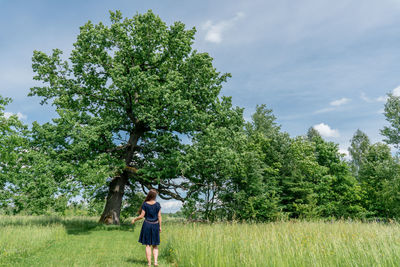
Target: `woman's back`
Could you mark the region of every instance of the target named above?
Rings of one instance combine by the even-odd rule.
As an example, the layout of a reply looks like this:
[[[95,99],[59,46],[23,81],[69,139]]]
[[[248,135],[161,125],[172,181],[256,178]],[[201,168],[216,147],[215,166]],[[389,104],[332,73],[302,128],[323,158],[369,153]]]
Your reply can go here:
[[[145,218],[145,221],[143,222],[138,241],[142,244],[146,246],[146,257],[148,262],[148,266],[151,266],[151,245],[153,249],[154,261],[154,265],[158,266],[157,259],[158,261],[158,246],[160,243],[160,236],[162,219],[161,216],[161,205],[155,201],[157,196],[157,191],[154,189],[150,189],[141,207],[138,211],[140,215],[132,220],[132,224],[136,221]]]
[[[142,206],[142,208],[145,212],[145,219],[148,221],[153,222],[158,220],[158,214],[160,210],[161,207],[159,203],[157,202],[153,203],[155,204],[150,204],[146,202],[144,202]]]

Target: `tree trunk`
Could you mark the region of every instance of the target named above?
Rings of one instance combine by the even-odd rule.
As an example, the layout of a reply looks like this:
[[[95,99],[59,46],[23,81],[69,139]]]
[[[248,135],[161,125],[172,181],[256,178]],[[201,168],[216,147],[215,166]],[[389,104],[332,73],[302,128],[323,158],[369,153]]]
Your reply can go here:
[[[128,143],[128,150],[125,159],[127,169],[122,172],[121,176],[114,177],[110,185],[105,207],[102,215],[99,221],[101,223],[109,224],[113,224],[120,225],[120,213],[121,209],[122,201],[124,194],[125,187],[128,182],[129,173],[128,172],[129,169],[135,173],[137,171],[135,168],[129,167],[133,157],[138,141],[140,137],[143,133],[143,131],[139,130],[131,133]],[[141,127],[136,125],[137,129]]]
[[[106,204],[103,212],[99,221],[99,223],[112,224],[120,225],[120,213],[121,209],[122,201],[124,194],[125,187],[128,181],[127,177],[127,173],[124,171],[121,176],[114,177],[110,184],[109,189],[108,195],[106,200]]]

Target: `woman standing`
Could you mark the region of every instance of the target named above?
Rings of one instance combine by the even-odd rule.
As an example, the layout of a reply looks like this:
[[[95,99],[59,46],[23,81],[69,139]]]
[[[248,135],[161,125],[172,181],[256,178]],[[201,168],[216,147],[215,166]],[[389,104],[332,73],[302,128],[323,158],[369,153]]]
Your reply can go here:
[[[145,217],[140,233],[139,242],[146,246],[146,257],[148,262],[148,266],[151,266],[151,247],[153,248],[154,264],[156,266],[158,266],[158,246],[160,243],[161,221],[161,208],[160,203],[156,202],[157,192],[155,189],[151,189],[148,193],[141,207],[138,212],[140,215],[132,220],[132,224],[141,219]]]

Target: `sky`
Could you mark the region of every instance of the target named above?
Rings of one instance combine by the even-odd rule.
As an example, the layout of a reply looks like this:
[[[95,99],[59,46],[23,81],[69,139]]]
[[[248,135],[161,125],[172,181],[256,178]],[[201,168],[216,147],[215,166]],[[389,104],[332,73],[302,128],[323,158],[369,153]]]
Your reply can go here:
[[[194,48],[201,52],[208,52],[214,59],[214,66],[221,72],[228,72],[233,75],[224,86],[220,95],[231,96],[234,105],[245,108],[244,117],[249,120],[257,105],[264,104],[271,108],[283,130],[293,137],[305,134],[310,126],[316,128],[325,139],[339,144],[340,150],[346,153],[352,136],[357,129],[364,131],[373,142],[383,141],[379,131],[387,124],[383,112],[387,93],[400,94],[400,0],[327,1],[323,0],[246,0],[241,1],[227,0],[209,1],[171,0],[55,1],[44,1],[0,0],[0,95],[13,98],[13,103],[6,107],[6,114],[17,114],[26,123],[30,124],[34,121],[45,123],[55,116],[53,107],[39,105],[40,98],[27,96],[31,87],[41,84],[32,80],[31,60],[34,49],[48,53],[54,48],[59,48],[68,56],[79,32],[79,27],[88,21],[109,23],[109,10],[121,10],[124,16],[130,17],[151,9],[169,25],[176,21],[181,21],[189,28],[196,27],[197,31]],[[179,201],[162,202],[165,211],[174,211],[179,208]]]

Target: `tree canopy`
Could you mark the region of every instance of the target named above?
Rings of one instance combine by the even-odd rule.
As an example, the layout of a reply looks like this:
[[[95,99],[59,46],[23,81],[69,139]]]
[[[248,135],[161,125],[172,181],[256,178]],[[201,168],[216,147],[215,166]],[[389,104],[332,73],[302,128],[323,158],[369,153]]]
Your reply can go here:
[[[123,18],[120,11],[110,12],[111,25],[87,23],[81,28],[73,49],[68,59],[64,60],[61,51],[55,48],[50,55],[38,51],[34,51],[33,60],[34,79],[43,82],[44,86],[32,88],[30,95],[42,96],[44,104],[51,100],[60,116],[51,123],[38,127],[44,143],[49,143],[61,161],[66,162],[72,166],[73,179],[84,185],[93,185],[105,183],[107,176],[114,177],[110,184],[109,204],[114,196],[116,201],[109,209],[118,210],[126,185],[137,184],[145,190],[156,186],[161,197],[181,199],[178,189],[182,186],[172,181],[180,176],[177,160],[184,146],[182,140],[183,136],[190,138],[197,132],[201,132],[209,125],[215,122],[221,125],[235,119],[229,98],[218,98],[222,84],[230,74],[218,73],[212,64],[212,58],[206,53],[200,53],[192,49],[195,29],[185,29],[184,23],[176,22],[169,27],[151,11],[136,15],[132,18]],[[113,193],[116,187],[121,188],[117,195]],[[113,217],[120,217],[118,212]]]

